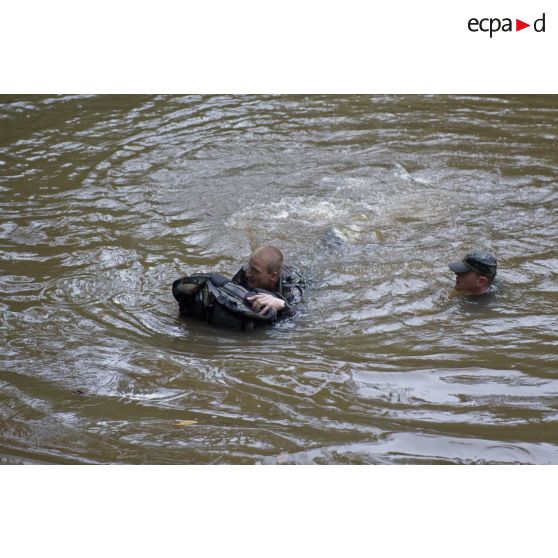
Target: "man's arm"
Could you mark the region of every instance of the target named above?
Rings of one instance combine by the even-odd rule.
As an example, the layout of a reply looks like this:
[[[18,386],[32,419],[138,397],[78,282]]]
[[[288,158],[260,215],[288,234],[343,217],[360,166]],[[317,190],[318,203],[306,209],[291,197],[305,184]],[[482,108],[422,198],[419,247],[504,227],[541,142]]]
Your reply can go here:
[[[258,312],[263,315],[270,309],[275,309],[279,314],[286,306],[286,301],[282,298],[277,297],[272,294],[265,293],[261,293],[256,295],[245,298],[252,303],[254,310]]]
[[[285,297],[278,293],[268,294],[259,294],[252,297],[248,297],[247,300],[251,301],[255,310],[263,314],[271,308],[275,309],[281,317],[291,317],[297,314],[296,308],[304,299],[304,293],[303,288],[299,285],[294,286],[284,290]]]
[[[285,293],[285,304],[283,309],[281,312],[281,316],[287,317],[291,317],[297,314],[297,307],[304,299],[304,292],[301,286],[297,285],[290,288]]]

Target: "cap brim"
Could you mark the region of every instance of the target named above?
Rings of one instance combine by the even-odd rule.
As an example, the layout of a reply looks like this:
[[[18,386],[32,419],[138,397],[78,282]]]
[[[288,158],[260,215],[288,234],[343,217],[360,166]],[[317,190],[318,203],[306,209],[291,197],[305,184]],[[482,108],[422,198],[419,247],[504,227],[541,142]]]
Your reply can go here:
[[[466,263],[460,262],[455,262],[448,264],[449,269],[455,273],[466,273],[471,271],[474,270],[465,264]]]

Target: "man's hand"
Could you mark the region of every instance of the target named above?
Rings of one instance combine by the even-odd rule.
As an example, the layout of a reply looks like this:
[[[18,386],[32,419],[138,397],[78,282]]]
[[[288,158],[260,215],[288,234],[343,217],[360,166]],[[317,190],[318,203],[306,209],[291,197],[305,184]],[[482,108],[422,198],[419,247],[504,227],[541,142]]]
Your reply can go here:
[[[247,297],[246,300],[252,302],[253,309],[260,314],[264,314],[270,309],[275,309],[277,312],[283,309],[285,305],[285,301],[274,296],[270,294],[258,294],[251,297]]]

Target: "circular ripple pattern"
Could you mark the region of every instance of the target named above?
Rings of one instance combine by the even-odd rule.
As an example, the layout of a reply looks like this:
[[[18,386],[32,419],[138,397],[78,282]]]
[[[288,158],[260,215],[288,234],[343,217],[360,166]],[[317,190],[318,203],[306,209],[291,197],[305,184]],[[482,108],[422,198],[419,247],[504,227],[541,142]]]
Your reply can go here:
[[[121,463],[558,463],[558,218],[558,100],[557,96],[497,97],[433,96],[104,96],[0,97],[0,455],[11,462]],[[230,333],[179,319],[170,288],[173,280],[188,273],[211,271],[232,275],[259,243],[275,243],[310,280],[307,303],[300,317],[263,332]],[[495,296],[484,304],[456,296],[447,263],[478,247],[497,253],[500,269]]]

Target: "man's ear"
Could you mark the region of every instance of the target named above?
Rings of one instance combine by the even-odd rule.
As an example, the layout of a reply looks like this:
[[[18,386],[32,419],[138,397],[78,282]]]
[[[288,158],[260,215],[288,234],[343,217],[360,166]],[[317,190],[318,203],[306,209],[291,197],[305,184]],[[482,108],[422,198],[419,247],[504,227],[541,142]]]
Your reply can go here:
[[[277,282],[279,276],[278,272],[274,271],[276,272],[272,272],[270,276],[273,282]]]
[[[488,286],[489,282],[488,278],[485,276],[480,275],[479,278],[479,283],[484,287]]]

